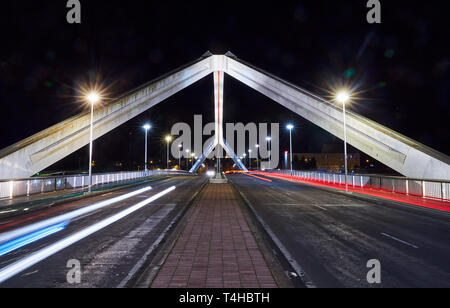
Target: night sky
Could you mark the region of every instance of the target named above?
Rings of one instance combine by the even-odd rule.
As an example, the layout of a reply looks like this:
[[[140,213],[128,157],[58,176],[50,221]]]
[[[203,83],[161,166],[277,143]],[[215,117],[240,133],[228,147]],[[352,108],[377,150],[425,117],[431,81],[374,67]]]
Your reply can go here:
[[[324,1],[220,1],[118,1],[82,0],[82,22],[79,26],[66,21],[66,0],[54,1],[11,1],[2,4],[1,14],[0,83],[0,100],[2,107],[0,149],[5,147],[87,109],[75,99],[78,84],[100,80],[109,87],[111,99],[199,57],[208,50],[217,55],[230,51],[243,60],[319,95],[326,96],[331,85],[346,83],[357,84],[360,98],[350,109],[448,155],[450,151],[449,133],[450,101],[450,6],[447,1],[382,1],[382,24],[371,25],[366,22],[366,0]],[[164,159],[165,149],[162,138],[176,122],[193,122],[193,114],[203,114],[205,123],[213,120],[213,89],[211,76],[183,91],[96,141],[94,155],[101,169],[111,169],[114,161],[125,161],[131,169],[142,161],[144,134],[140,126],[148,120],[154,127],[150,134],[150,157],[155,160]],[[288,122],[296,123],[294,152],[320,152],[324,143],[341,143],[329,134],[230,77],[225,78],[225,122],[279,122],[283,127]],[[87,164],[87,146],[61,162],[58,168],[84,168]],[[281,131],[281,151],[288,148],[288,132]]]

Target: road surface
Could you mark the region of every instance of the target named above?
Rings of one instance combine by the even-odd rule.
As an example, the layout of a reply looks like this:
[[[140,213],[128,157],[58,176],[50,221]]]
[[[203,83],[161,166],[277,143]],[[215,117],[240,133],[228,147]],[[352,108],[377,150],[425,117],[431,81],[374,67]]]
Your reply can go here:
[[[450,287],[450,215],[385,201],[360,200],[343,194],[330,192],[302,184],[278,179],[270,179],[274,182],[268,182],[244,175],[229,175],[230,180],[254,208],[256,213],[269,228],[317,288],[319,287]],[[373,258],[381,262],[381,284],[377,285],[368,284],[366,276],[369,270],[366,263]]]
[[[182,212],[188,201],[198,190],[205,179],[201,177],[173,177],[110,192],[97,196],[67,203],[46,210],[34,212],[28,215],[15,218],[16,222],[24,221],[18,224],[14,228],[33,222],[69,212],[96,202],[113,198],[139,189],[150,185],[152,189],[125,200],[72,220],[65,229],[59,232],[0,257],[0,272],[7,266],[28,256],[37,251],[106,219],[146,199],[175,185],[175,190],[108,226],[51,256],[0,284],[0,287],[38,287],[42,288],[53,287],[125,287],[129,285],[145,264],[146,256],[153,251],[153,246],[162,236],[176,216]],[[81,284],[71,284],[67,282],[67,274],[73,267],[67,268],[68,260],[79,260],[81,267]],[[8,221],[0,221],[0,228],[12,222]],[[11,229],[11,227],[0,229],[0,232]]]

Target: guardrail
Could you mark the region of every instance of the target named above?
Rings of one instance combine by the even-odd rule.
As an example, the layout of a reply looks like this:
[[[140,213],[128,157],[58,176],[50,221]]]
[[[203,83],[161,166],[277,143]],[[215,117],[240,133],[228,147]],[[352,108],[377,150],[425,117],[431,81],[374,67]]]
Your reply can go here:
[[[85,174],[74,175],[51,177],[37,177],[24,179],[6,180],[0,180],[0,199],[17,197],[69,189],[83,188],[88,186],[89,182],[89,175]],[[94,186],[133,180],[154,176],[158,176],[163,175],[170,176],[193,175],[187,171],[169,170],[150,170],[148,171],[118,172],[114,173],[96,174],[92,174],[92,185]]]
[[[291,170],[273,170],[269,173],[276,173],[310,181],[315,181],[327,184],[346,186],[346,183],[349,187],[358,188],[366,188],[408,195],[437,200],[450,201],[450,182],[445,181],[422,179],[413,179],[401,177],[394,177],[378,175],[368,175],[350,174],[345,179],[345,174],[335,173],[330,173],[310,171],[293,171],[291,175]]]

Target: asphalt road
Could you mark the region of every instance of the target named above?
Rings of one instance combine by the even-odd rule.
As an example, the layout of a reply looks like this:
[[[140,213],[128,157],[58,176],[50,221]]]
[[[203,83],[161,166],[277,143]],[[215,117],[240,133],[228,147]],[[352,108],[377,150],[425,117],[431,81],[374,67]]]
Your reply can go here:
[[[152,186],[151,190],[72,220],[66,229],[0,257],[0,271],[9,265],[30,255],[35,252],[71,235],[108,218],[172,186],[176,186],[175,190],[118,221],[66,248],[0,284],[1,288],[14,287],[26,288],[31,287],[45,288],[50,287],[111,287],[126,286],[134,278],[132,274],[138,274],[141,266],[147,255],[152,251],[154,243],[162,236],[175,217],[182,212],[188,201],[198,190],[205,179],[201,177],[173,177],[105,193],[105,194],[63,204],[53,208],[31,213],[26,216],[16,217],[15,221],[20,223],[12,227],[0,229],[0,233],[15,228],[61,214],[66,213],[93,203],[126,194],[147,186]],[[68,260],[79,260],[81,267],[81,284],[71,284],[67,282],[67,274],[71,268],[67,267]],[[0,221],[0,228],[5,225],[11,221]]]
[[[450,215],[386,201],[361,200],[341,194],[326,191],[302,184],[276,179],[271,183],[243,175],[230,175],[229,178],[251,204],[257,214],[269,228],[316,287],[450,287]],[[381,284],[369,284],[366,279],[368,271],[367,262],[373,259],[379,260],[381,265]]]

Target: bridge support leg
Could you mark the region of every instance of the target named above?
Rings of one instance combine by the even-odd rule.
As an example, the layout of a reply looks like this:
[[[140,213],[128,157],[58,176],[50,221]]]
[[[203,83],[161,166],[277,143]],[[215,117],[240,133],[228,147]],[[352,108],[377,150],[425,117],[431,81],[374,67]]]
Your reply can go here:
[[[214,141],[210,144],[191,169],[190,172],[195,173],[199,169],[201,165],[216,147],[216,153],[217,163],[220,164],[220,160],[222,152],[221,149],[223,149],[227,152],[228,156],[232,158],[236,164],[241,170],[248,171],[234,152],[224,139],[223,134],[223,107],[224,103],[223,99],[224,87],[224,71],[214,71],[214,86],[215,108],[215,136]],[[220,166],[216,169],[220,171]]]

